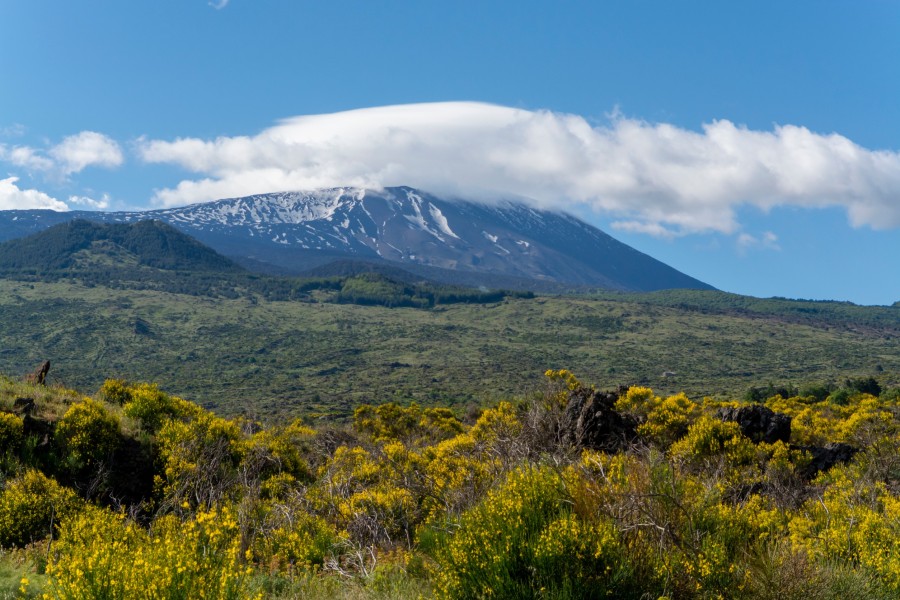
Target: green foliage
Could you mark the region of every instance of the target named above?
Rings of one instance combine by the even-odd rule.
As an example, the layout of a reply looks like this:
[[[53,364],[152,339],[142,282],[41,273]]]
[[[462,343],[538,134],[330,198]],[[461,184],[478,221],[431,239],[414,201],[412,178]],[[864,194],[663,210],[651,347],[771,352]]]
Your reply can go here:
[[[860,377],[847,379],[844,384],[844,387],[854,392],[859,393],[868,394],[874,396],[880,396],[882,389],[876,378],[869,376],[871,377]]]
[[[367,305],[377,305],[391,307],[408,307],[423,308],[438,305],[465,303],[476,303],[480,304],[499,302],[509,296],[522,297],[534,297],[526,294],[514,294],[503,290],[481,291],[476,289],[435,284],[408,284],[376,274],[363,274],[345,279],[337,296],[337,302]]]
[[[674,289],[641,294],[608,292],[596,294],[600,297],[632,300],[654,306],[677,307],[681,309],[723,316],[741,314],[759,318],[775,318],[783,322],[804,323],[848,327],[864,326],[897,330],[900,319],[896,306],[886,307],[859,306],[845,301],[792,300],[784,298],[759,298],[718,291]]]
[[[760,387],[754,386],[749,388],[743,398],[744,402],[750,402],[759,403],[775,396],[780,396],[784,398],[798,396],[798,391],[794,388],[782,385],[775,385],[770,383],[766,386]]]
[[[32,270],[38,273],[70,268],[77,259],[77,253],[88,249],[98,243],[110,243],[121,248],[137,258],[138,263],[154,268],[207,271],[236,271],[240,270],[234,263],[187,235],[160,221],[151,220],[128,224],[104,224],[81,220],[72,220],[52,227],[29,237],[11,240],[0,244],[0,270]]]
[[[812,398],[814,401],[819,402],[825,401],[830,394],[834,391],[834,386],[823,384],[808,384],[800,388],[797,395],[806,398]]]
[[[0,371],[20,374],[45,360],[46,348],[53,348],[54,368],[51,375],[73,386],[96,390],[110,373],[131,380],[152,380],[174,395],[190,399],[226,417],[246,413],[263,420],[325,415],[349,418],[358,404],[387,401],[453,408],[511,398],[543,385],[542,376],[548,364],[563,365],[583,379],[608,385],[633,384],[654,387],[662,398],[683,391],[695,400],[707,395],[736,400],[750,386],[791,376],[800,384],[815,380],[832,381],[869,374],[876,362],[885,369],[877,378],[883,387],[900,386],[900,336],[888,329],[826,327],[732,314],[714,314],[643,303],[638,296],[617,296],[615,300],[566,297],[507,300],[499,304],[444,304],[428,311],[293,301],[276,303],[254,292],[254,299],[195,298],[151,290],[92,288],[70,283],[28,283],[0,280],[0,348]],[[303,292],[327,299],[334,289]],[[180,275],[165,271],[166,281],[181,282]],[[138,318],[151,334],[135,332]],[[678,373],[673,379],[660,377],[665,369]],[[195,273],[184,278],[187,284],[201,277]],[[58,331],[72,331],[74,335],[59,337]]]
[[[854,393],[853,391],[847,388],[840,388],[829,394],[826,400],[830,403],[839,406],[846,406],[849,402]]]

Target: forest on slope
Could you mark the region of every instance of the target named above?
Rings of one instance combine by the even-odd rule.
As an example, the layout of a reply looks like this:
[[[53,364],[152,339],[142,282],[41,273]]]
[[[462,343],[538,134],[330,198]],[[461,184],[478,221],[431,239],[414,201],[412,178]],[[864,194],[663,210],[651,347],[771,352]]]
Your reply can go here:
[[[826,396],[771,397],[756,403],[691,399],[683,393],[663,396],[644,386],[603,393],[564,370],[549,370],[540,389],[527,398],[500,402],[465,417],[447,408],[392,404],[357,406],[350,423],[311,426],[298,419],[270,426],[245,418],[226,419],[152,385],[109,379],[92,395],[0,377],[0,548],[0,595],[25,598],[599,598],[889,599],[900,594],[900,389],[884,387],[876,378],[853,379]]]
[[[336,289],[309,290],[314,301],[268,300],[258,293],[231,297],[194,296],[151,289],[119,289],[66,280],[52,282],[0,279],[0,372],[23,375],[45,360],[52,360],[51,380],[73,387],[96,390],[106,376],[153,382],[225,415],[245,414],[262,420],[302,415],[348,418],[357,404],[393,401],[460,407],[521,395],[538,386],[547,364],[566,367],[603,386],[643,384],[668,394],[684,391],[693,397],[742,397],[750,387],[787,386],[797,389],[814,382],[838,383],[846,377],[889,376],[900,372],[900,307],[858,307],[844,304],[750,299],[716,292],[513,297],[482,303],[455,303],[427,308],[371,306],[335,303]]]

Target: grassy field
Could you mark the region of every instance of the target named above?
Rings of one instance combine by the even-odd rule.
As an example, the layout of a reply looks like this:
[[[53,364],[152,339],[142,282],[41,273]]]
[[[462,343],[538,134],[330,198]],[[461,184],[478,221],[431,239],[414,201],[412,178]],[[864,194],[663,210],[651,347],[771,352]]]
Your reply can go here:
[[[851,376],[874,375],[895,386],[900,375],[900,317],[897,309],[821,305],[826,314],[811,314],[799,304],[761,304],[767,310],[731,309],[715,295],[668,299],[663,296],[542,297],[482,305],[454,305],[430,310],[266,301],[256,298],[212,299],[149,291],[119,290],[68,283],[26,283],[0,279],[0,372],[16,376],[29,372],[45,359],[52,360],[51,380],[84,390],[95,390],[106,376],[159,383],[162,388],[227,415],[246,413],[266,421],[288,415],[346,415],[360,402],[408,401],[455,406],[460,410],[504,397],[525,395],[542,384],[542,373],[549,368],[567,368],[601,387],[636,384],[651,385],[660,393],[683,391],[692,396],[740,396],[752,384],[825,382]]]

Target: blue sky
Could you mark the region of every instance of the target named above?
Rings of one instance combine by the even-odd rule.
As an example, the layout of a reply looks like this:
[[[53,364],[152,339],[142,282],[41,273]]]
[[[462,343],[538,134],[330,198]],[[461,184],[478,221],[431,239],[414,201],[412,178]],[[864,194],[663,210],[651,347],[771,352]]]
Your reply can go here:
[[[404,183],[488,200],[501,194],[528,196],[540,205],[572,211],[624,241],[720,289],[759,296],[783,296],[887,304],[900,300],[900,93],[900,3],[894,1],[624,2],[423,2],[232,0],[80,1],[12,0],[0,3],[0,208],[42,206],[119,209],[163,207],[278,187]]]

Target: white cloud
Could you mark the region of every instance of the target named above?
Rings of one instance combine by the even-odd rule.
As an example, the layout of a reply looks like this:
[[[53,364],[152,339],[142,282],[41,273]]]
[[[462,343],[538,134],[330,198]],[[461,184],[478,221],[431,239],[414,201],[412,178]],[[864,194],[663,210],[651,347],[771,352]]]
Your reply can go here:
[[[92,209],[103,210],[107,209],[110,205],[110,198],[108,194],[103,194],[99,200],[96,200],[87,196],[79,196],[73,195],[68,198],[68,202],[71,204],[75,204],[85,206]]]
[[[217,10],[220,10],[227,6],[230,0],[217,0],[208,2],[209,6],[210,6]]]
[[[88,166],[117,167],[125,161],[120,145],[111,138],[97,132],[83,131],[77,134],[64,138],[60,143],[44,151],[27,146],[18,146],[10,147],[0,143],[0,160],[7,162],[20,167],[64,178],[81,171]]]
[[[736,242],[739,252],[744,253],[752,249],[765,249],[769,250],[780,251],[781,247],[778,243],[778,236],[772,232],[768,231],[758,236],[754,236],[745,232],[738,235]]]
[[[606,124],[596,127],[580,116],[518,109],[478,103],[452,102],[391,106],[288,119],[252,137],[225,137],[214,139],[138,140],[138,151],[145,162],[177,164],[199,176],[155,193],[155,203],[170,206],[271,191],[336,186],[371,186],[410,185],[438,193],[486,200],[511,195],[532,198],[541,206],[565,209],[582,204],[618,217],[617,228],[665,236],[705,231],[739,233],[736,208],[751,205],[765,210],[782,205],[812,208],[844,206],[853,225],[888,228],[900,226],[900,152],[868,150],[837,134],[822,135],[794,125],[777,126],[771,131],[753,131],[724,120],[705,124],[700,132],[613,115]]]
[[[117,142],[105,135],[90,131],[83,131],[78,134],[66,137],[63,141],[49,150],[49,155],[54,158],[64,174],[68,175],[79,172],[88,166],[117,167],[123,163],[123,154]]]
[[[637,221],[615,221],[610,224],[614,229],[631,233],[638,233],[651,235],[655,237],[666,238],[673,238],[677,236],[677,233],[657,223]]]
[[[7,126],[0,127],[0,137],[5,137],[9,138],[16,137],[20,137],[24,135],[27,130],[25,126],[19,123],[15,123]]]
[[[69,210],[66,204],[44,193],[34,189],[20,189],[16,184],[19,178],[15,177],[0,179],[0,210],[29,209],[51,209],[61,211]]]
[[[33,171],[50,171],[54,166],[53,161],[41,155],[31,147],[23,146],[8,147],[4,145],[0,144],[0,159],[20,167]]]

